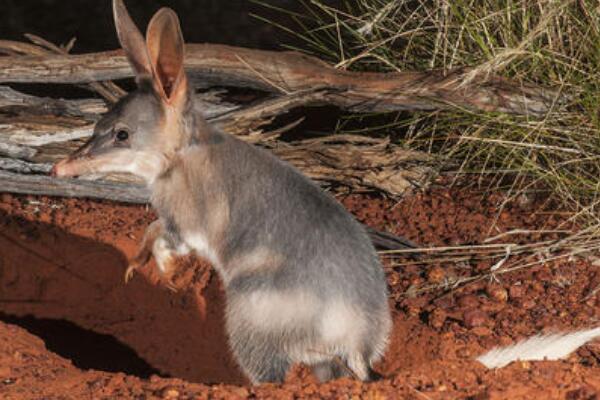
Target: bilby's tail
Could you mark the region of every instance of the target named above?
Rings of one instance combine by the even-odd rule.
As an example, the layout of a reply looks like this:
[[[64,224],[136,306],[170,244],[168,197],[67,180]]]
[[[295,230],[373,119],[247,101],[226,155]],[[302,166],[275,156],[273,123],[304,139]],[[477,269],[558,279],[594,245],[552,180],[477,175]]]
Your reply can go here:
[[[420,247],[411,241],[402,237],[392,234],[388,232],[380,231],[372,228],[368,226],[364,226],[374,246],[379,250],[389,250],[412,249],[416,249]],[[409,256],[412,255],[419,253],[416,250],[415,253],[410,253]]]
[[[591,340],[600,337],[600,326],[592,329],[582,330],[569,333],[559,333],[555,334],[537,335],[521,341],[513,345],[495,348],[476,359],[488,368],[501,368],[514,361],[519,360],[525,361],[552,360],[558,360],[566,357],[574,351]]]

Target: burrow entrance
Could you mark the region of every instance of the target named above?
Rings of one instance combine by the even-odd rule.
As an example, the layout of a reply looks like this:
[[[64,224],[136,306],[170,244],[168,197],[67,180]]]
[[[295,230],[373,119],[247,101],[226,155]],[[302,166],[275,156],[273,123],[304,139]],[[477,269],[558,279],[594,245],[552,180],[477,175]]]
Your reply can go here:
[[[192,382],[241,384],[246,383],[229,352],[223,324],[224,297],[219,282],[208,267],[196,262],[189,270],[195,272],[186,278],[192,282],[180,291],[173,292],[157,282],[150,268],[145,269],[126,285],[122,279],[128,259],[134,252],[147,222],[143,207],[107,206],[101,221],[97,212],[73,213],[73,229],[62,227],[69,222],[64,221],[58,226],[0,212],[0,320],[21,326],[44,340],[48,349],[70,360],[79,368],[119,372],[145,377],[155,374],[181,378]],[[96,228],[93,232],[81,234],[74,233],[89,225]],[[135,234],[123,235],[123,226],[130,228]],[[108,210],[119,215],[104,215]],[[71,213],[63,209],[67,220]]]

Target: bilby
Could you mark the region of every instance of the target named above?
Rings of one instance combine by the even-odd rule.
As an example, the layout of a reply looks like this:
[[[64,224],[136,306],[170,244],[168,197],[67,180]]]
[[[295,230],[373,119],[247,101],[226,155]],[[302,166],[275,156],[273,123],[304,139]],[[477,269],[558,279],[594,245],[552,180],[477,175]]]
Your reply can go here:
[[[291,365],[301,363],[311,366],[318,378],[324,381],[347,375],[366,381],[373,378],[372,366],[384,353],[392,327],[384,272],[366,232],[340,205],[292,167],[263,150],[243,142],[212,127],[196,112],[184,68],[184,44],[178,19],[172,10],[163,8],[153,16],[144,39],[128,14],[122,0],[113,0],[114,16],[119,40],[136,75],[137,90],[123,98],[97,124],[92,138],[74,154],[54,166],[52,174],[62,177],[127,171],[144,179],[152,193],[151,201],[160,218],[147,228],[139,253],[132,259],[125,275],[126,279],[153,256],[161,273],[169,277],[173,270],[175,257],[193,252],[209,260],[218,272],[226,291],[226,328],[232,353],[246,375],[253,383],[282,381]],[[567,334],[537,336],[508,347],[491,351],[477,359],[490,368],[500,367],[517,360],[562,359],[578,347],[600,335],[600,327]]]
[[[128,14],[122,0],[113,0],[114,16],[119,41],[136,75],[137,90],[126,96],[96,124],[92,138],[69,158],[56,164],[52,173],[60,177],[117,172],[128,172],[143,178],[151,191],[151,202],[160,218],[147,228],[139,254],[131,261],[127,276],[153,256],[161,272],[168,276],[172,271],[174,257],[193,252],[210,261],[223,281],[226,294],[226,328],[232,353],[243,371],[252,382],[281,382],[292,364],[303,363],[311,366],[317,377],[324,381],[348,374],[367,381],[373,377],[372,365],[384,354],[391,326],[385,274],[366,232],[343,207],[295,169],[264,150],[241,141],[210,126],[194,108],[193,99],[184,68],[184,44],[178,18],[172,10],[164,7],[152,17],[145,40]]]

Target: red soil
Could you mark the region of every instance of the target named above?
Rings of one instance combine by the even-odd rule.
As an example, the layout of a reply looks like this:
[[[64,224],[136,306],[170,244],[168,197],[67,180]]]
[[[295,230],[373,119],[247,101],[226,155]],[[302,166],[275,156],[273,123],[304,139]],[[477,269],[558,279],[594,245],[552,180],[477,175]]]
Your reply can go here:
[[[289,398],[308,397],[341,398],[361,397],[377,399],[405,397],[419,399],[463,398],[484,399],[550,398],[593,399],[600,390],[600,346],[589,344],[565,361],[516,362],[503,369],[489,371],[472,359],[486,350],[544,330],[567,329],[597,325],[600,309],[594,290],[600,283],[600,270],[588,260],[576,259],[549,263],[500,276],[498,282],[481,281],[450,291],[437,290],[412,296],[404,295],[411,286],[442,282],[457,276],[470,276],[489,269],[498,260],[419,266],[387,267],[395,321],[391,344],[383,362],[376,368],[385,378],[367,385],[347,378],[319,385],[303,366],[293,369],[284,385],[248,386],[229,354],[223,327],[223,294],[219,280],[209,266],[190,258],[182,260],[175,282],[178,292],[166,289],[151,264],[139,271],[127,286],[122,282],[127,258],[133,255],[147,226],[155,217],[146,207],[91,201],[0,195],[0,320],[0,371],[0,399],[170,398]],[[437,189],[408,198],[398,203],[354,195],[340,200],[365,223],[400,234],[425,246],[478,243],[488,237],[514,229],[546,229],[558,226],[559,218],[535,211],[532,204],[508,205],[499,214],[500,195],[478,194],[469,191]],[[523,242],[552,235],[531,234],[518,237]]]

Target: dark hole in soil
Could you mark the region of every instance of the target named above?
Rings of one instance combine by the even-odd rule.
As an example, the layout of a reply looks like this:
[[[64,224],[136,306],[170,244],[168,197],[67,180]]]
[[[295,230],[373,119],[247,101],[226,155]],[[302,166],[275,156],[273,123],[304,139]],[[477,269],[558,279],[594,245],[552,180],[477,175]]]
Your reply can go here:
[[[47,349],[71,361],[77,367],[84,370],[91,369],[109,372],[121,372],[143,378],[148,378],[152,375],[166,376],[154,368],[141,358],[130,348],[111,336],[84,329],[68,321],[42,318],[35,318],[30,316],[22,317],[9,316],[0,312],[0,319],[4,322],[17,325],[25,329],[32,334],[41,338],[45,343]]]

